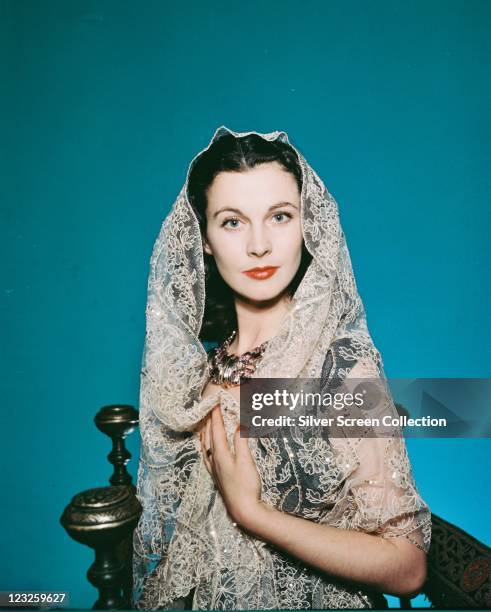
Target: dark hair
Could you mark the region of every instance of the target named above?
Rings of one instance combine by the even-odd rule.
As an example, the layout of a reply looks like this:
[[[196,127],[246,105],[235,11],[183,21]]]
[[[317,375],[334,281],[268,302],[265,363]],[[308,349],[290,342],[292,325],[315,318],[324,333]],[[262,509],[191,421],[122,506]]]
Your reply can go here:
[[[285,170],[293,175],[301,193],[302,187],[302,173],[296,152],[289,144],[279,141],[268,141],[256,134],[240,137],[229,134],[220,137],[193,162],[189,174],[187,196],[198,220],[202,237],[206,237],[206,214],[207,200],[206,193],[216,176],[223,171],[244,172],[258,165],[275,161],[281,164]],[[202,341],[211,342],[222,342],[237,326],[237,321],[232,291],[219,274],[214,257],[204,252],[205,280],[206,284],[204,317],[199,336]],[[288,293],[293,296],[312,258],[303,243],[301,261],[298,271],[288,287]]]

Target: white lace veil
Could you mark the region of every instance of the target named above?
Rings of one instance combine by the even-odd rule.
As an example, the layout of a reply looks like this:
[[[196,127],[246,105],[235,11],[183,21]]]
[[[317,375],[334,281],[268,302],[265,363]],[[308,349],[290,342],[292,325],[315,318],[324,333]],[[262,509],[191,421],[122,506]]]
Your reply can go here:
[[[141,453],[136,492],[144,510],[134,535],[134,606],[145,609],[167,608],[175,598],[186,596],[194,585],[210,583],[222,594],[220,602],[202,586],[195,607],[261,608],[306,607],[305,586],[280,600],[272,585],[273,552],[264,544],[236,531],[203,465],[198,438],[191,431],[219,399],[225,410],[224,419],[230,440],[238,418],[238,406],[226,391],[203,401],[201,394],[208,377],[207,353],[199,337],[205,307],[205,282],[202,240],[198,221],[187,197],[188,176],[157,238],[151,258],[146,316],[146,338],[142,365],[140,404]],[[346,376],[377,376],[385,380],[381,358],[369,335],[363,305],[357,290],[335,200],[295,146],[302,173],[301,219],[304,242],[313,259],[296,291],[278,334],[269,343],[254,377],[320,377],[328,352]],[[297,440],[298,478],[316,476],[316,490],[309,489],[293,509],[281,508],[309,519],[348,529],[356,529],[389,537],[405,537],[424,550],[429,550],[431,513],[416,489],[403,437],[379,439],[351,438],[333,440],[331,444],[319,439]],[[281,497],[278,482],[281,450],[273,440],[259,445],[255,439],[248,440],[262,478],[264,502],[278,506]],[[335,599],[328,599],[328,585],[313,603],[322,608],[343,601],[354,607],[362,607],[353,599],[347,599],[341,588]],[[216,131],[207,148],[224,134],[240,137],[258,132],[236,133],[222,126]],[[267,141],[277,139],[291,145],[285,132],[259,133]],[[384,410],[397,414],[389,394],[384,394]],[[239,551],[232,559],[223,552],[225,544]]]

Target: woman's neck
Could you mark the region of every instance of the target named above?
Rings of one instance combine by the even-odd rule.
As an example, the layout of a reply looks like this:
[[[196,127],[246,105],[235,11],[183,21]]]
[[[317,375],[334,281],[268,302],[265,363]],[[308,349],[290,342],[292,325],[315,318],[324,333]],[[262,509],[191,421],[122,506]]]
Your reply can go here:
[[[266,341],[274,337],[279,331],[282,322],[288,310],[291,299],[284,295],[267,302],[254,303],[246,300],[239,296],[235,297],[235,305],[238,325],[235,337],[228,350],[229,354],[241,355],[246,352],[251,350]]]

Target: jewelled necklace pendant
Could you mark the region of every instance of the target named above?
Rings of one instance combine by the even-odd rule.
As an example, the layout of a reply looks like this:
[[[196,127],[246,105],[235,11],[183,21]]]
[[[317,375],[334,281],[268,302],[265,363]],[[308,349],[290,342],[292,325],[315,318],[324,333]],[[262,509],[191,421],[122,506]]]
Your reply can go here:
[[[229,355],[227,351],[236,334],[235,329],[220,347],[215,348],[210,359],[211,381],[215,384],[227,387],[240,385],[242,381],[252,377],[259,361],[263,354],[268,342],[267,340],[259,346],[239,356],[233,355]]]

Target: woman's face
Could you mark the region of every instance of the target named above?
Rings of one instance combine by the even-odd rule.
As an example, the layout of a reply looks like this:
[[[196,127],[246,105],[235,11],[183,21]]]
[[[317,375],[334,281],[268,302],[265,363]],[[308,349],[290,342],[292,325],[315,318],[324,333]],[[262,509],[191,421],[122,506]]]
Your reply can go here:
[[[259,165],[247,171],[235,172],[224,171],[217,175],[207,191],[207,238],[204,242],[204,251],[214,257],[220,275],[235,293],[250,301],[262,301],[276,298],[286,289],[294,277],[300,265],[303,239],[300,216],[300,195],[295,178],[276,161]],[[275,267],[275,272],[271,269],[262,273],[246,272],[253,268]]]

